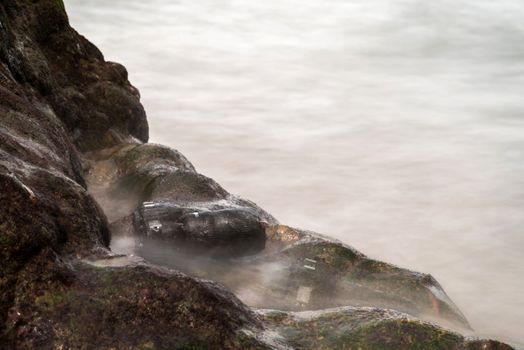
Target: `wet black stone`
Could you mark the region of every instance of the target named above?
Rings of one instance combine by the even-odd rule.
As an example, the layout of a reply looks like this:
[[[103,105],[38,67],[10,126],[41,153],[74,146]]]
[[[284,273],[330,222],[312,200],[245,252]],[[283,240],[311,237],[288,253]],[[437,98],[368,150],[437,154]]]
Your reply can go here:
[[[264,228],[258,217],[248,209],[238,208],[231,208],[215,210],[207,210],[169,205],[165,204],[147,204],[135,214],[135,226],[138,233],[142,238],[143,244],[147,244],[147,240],[164,240],[183,250],[189,250],[215,256],[225,256],[232,257],[249,255],[257,253],[265,248],[266,237]]]

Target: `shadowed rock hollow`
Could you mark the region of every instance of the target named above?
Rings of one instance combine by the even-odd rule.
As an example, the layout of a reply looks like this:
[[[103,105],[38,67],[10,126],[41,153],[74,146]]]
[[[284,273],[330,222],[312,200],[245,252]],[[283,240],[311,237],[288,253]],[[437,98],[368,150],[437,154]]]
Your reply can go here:
[[[105,60],[98,49],[69,26],[62,0],[17,1],[2,0],[0,8],[0,349],[258,349],[281,348],[314,349],[375,349],[379,348],[424,349],[509,349],[507,345],[495,341],[473,340],[430,323],[435,322],[462,332],[470,329],[466,319],[432,277],[370,259],[346,245],[320,235],[285,226],[253,203],[230,194],[216,182],[198,173],[183,154],[163,146],[148,143],[148,126],[138,91],[128,82],[125,67]]]

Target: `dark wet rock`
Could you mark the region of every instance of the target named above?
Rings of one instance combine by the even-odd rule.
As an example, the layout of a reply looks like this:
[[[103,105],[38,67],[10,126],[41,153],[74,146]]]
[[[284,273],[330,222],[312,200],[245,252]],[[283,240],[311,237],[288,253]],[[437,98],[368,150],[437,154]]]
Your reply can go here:
[[[180,250],[188,250],[197,253],[215,256],[232,257],[254,254],[264,249],[266,239],[264,227],[259,218],[248,209],[242,208],[232,208],[213,210],[185,207],[180,207],[163,203],[146,202],[135,215],[135,225],[137,233],[141,238],[142,244],[146,245],[149,240],[162,240]]]
[[[31,259],[43,249],[50,248],[62,253],[81,256],[90,254],[93,249],[107,247],[109,243],[109,235],[104,214],[91,196],[87,193],[81,172],[80,161],[74,147],[61,123],[54,115],[51,108],[22,95],[18,95],[0,86],[0,111],[1,115],[0,136],[0,243],[0,289],[2,293],[0,301],[0,328],[16,295],[15,288],[21,280],[18,273]],[[16,81],[8,80],[15,85]]]
[[[0,30],[1,38],[0,55],[12,78],[23,87],[19,91],[26,95],[33,96],[51,106],[71,134],[77,147],[84,151],[103,148],[115,145],[130,134],[143,142],[148,140],[148,127],[145,113],[136,90],[127,80],[127,74],[124,67],[115,63],[105,62],[103,56],[97,48],[71,28],[61,0],[19,1],[7,0],[2,2],[0,19],[2,23]]]

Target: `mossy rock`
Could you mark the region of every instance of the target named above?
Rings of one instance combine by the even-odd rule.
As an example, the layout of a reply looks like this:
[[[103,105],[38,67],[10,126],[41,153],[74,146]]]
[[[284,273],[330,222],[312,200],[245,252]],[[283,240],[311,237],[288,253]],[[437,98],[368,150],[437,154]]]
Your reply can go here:
[[[170,200],[176,202],[199,202],[219,200],[228,198],[228,192],[212,179],[200,174],[188,171],[177,171],[164,176],[156,178],[150,186],[150,193],[147,199],[155,201]]]
[[[186,171],[195,171],[193,165],[188,161],[186,157],[176,150],[162,145],[149,143],[145,144],[140,144],[130,148],[126,148],[116,153],[113,158],[118,167],[121,174],[127,175],[137,171],[142,168],[159,164],[159,163],[172,165],[178,169]]]
[[[348,305],[359,306],[372,306],[395,309],[429,321],[452,326],[459,329],[470,330],[469,324],[460,311],[446,295],[441,286],[431,276],[399,268],[390,264],[370,259],[361,253],[341,243],[310,232],[297,230],[286,226],[278,225],[266,227],[266,254],[262,254],[234,262],[227,269],[231,272],[203,274],[204,277],[216,279],[233,290],[247,296],[246,302],[255,307],[297,311],[304,310],[316,310]],[[275,271],[269,275],[267,269]],[[308,296],[302,295],[305,290]]]
[[[398,349],[429,350],[490,349],[511,349],[510,346],[494,341],[468,339],[456,333],[434,325],[420,321],[397,311],[374,308],[368,308],[345,307],[343,308],[314,312],[287,313],[270,311],[261,312],[263,319],[268,323],[270,328],[274,330],[285,339],[296,349],[329,349],[336,350],[359,349],[363,350]]]
[[[350,247],[338,242],[330,242],[318,237],[308,238],[309,233],[302,233],[302,239],[283,249],[281,253],[276,254],[272,259],[276,261],[285,261],[291,266],[295,266],[290,276],[297,286],[302,285],[310,285],[314,290],[312,300],[308,307],[319,308],[353,305],[365,306],[370,305],[394,309],[431,320],[437,319],[444,323],[465,329],[470,329],[468,322],[459,310],[432,276],[415,272],[397,267],[393,265],[371,259]],[[302,268],[306,259],[316,260],[316,271],[312,272]]]
[[[19,274],[29,282],[20,291],[12,312],[19,324],[17,334],[11,334],[11,345],[15,348],[34,349],[47,348],[112,349],[116,348],[135,349],[198,349],[202,348],[239,349],[268,349],[253,337],[247,338],[241,330],[248,329],[257,332],[263,327],[256,315],[238,301],[233,295],[211,282],[199,281],[176,272],[137,264],[115,268],[92,266],[83,262],[69,261],[60,268],[71,275],[65,280],[56,274],[48,272],[44,258],[29,265]],[[32,319],[24,318],[36,312],[40,316]],[[38,278],[37,271],[43,272],[42,278]]]
[[[364,255],[351,248],[338,243],[323,241],[315,241],[315,242],[293,245],[283,250],[281,254],[297,260],[308,258],[315,259],[322,262],[331,267],[338,270],[345,271],[352,270],[354,266],[364,258]]]
[[[173,199],[195,200],[203,196],[207,199],[219,192],[226,193],[220,186],[210,179],[196,173],[194,167],[181,153],[168,147],[154,144],[142,144],[123,147],[109,157],[114,164],[118,178],[111,190],[114,196],[134,199],[137,204],[144,201],[160,197]]]

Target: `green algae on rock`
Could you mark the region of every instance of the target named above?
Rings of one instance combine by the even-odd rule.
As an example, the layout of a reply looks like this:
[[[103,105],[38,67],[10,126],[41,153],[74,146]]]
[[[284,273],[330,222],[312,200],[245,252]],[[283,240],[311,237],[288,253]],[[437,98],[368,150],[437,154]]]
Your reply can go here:
[[[471,330],[468,322],[437,282],[430,275],[422,274],[370,259],[361,253],[341,243],[310,232],[297,230],[282,225],[276,226],[268,225],[266,229],[266,249],[258,254],[228,261],[204,260],[198,262],[188,263],[183,258],[171,259],[169,255],[182,255],[180,244],[170,249],[165,243],[154,245],[148,240],[142,241],[143,246],[137,249],[137,253],[150,260],[176,268],[200,277],[213,279],[220,282],[233,291],[247,304],[252,307],[299,311],[304,310],[316,310],[348,305],[357,306],[372,306],[398,310],[428,321],[434,321],[461,330]],[[185,252],[191,261],[199,258],[194,252]],[[205,259],[210,259],[210,254],[203,252]],[[159,221],[164,222],[161,217],[156,217]],[[285,241],[280,241],[284,235]]]
[[[353,349],[367,350],[392,349],[448,350],[471,349],[504,350],[512,347],[499,342],[466,338],[458,334],[428,323],[422,322],[407,315],[393,310],[365,307],[343,307],[324,311],[286,313],[281,311],[261,310],[260,314],[282,338],[286,339],[295,349],[330,349],[334,350]]]

